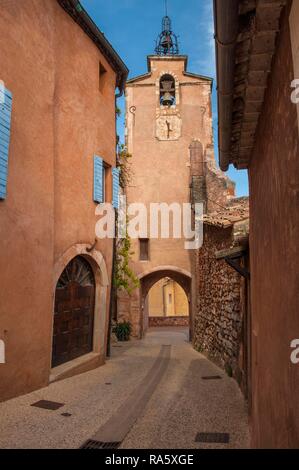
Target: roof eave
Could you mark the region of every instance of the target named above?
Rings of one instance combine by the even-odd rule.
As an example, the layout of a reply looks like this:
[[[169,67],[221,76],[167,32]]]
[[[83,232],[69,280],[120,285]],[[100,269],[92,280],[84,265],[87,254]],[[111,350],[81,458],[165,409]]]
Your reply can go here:
[[[207,81],[211,83],[211,85],[213,85],[214,79],[211,77],[206,76],[190,72],[184,71],[183,74],[185,76],[195,78],[202,80]]]
[[[184,68],[186,71],[188,64],[188,56],[186,55],[165,55],[161,56],[153,54],[147,56],[147,61],[148,71],[151,72],[150,65],[150,61],[151,59],[162,60],[184,60]]]
[[[139,81],[141,81],[147,78],[151,77],[152,73],[147,73],[134,77],[130,78],[132,79],[127,80],[126,85],[129,85]]]
[[[218,130],[219,136],[219,163],[222,171],[227,171],[229,166],[230,158],[231,126],[232,128],[232,109],[234,85],[235,50],[238,31],[238,14],[239,0],[214,0],[215,39],[216,43],[216,58],[217,80],[218,110],[218,114],[219,126]]]
[[[251,155],[254,150],[255,138],[264,103],[272,61],[277,45],[276,38],[280,30],[280,19],[287,0],[256,1],[249,5],[246,1],[236,0],[214,0],[217,77],[219,136],[219,162],[222,170],[226,172],[231,163],[238,169],[246,169],[250,166]],[[235,66],[240,63],[244,64],[248,63],[248,67]],[[240,83],[245,85],[240,88]]]
[[[117,81],[116,85],[119,89],[120,93],[123,93],[128,75],[129,71],[127,67],[110,43],[94,22],[81,4],[79,0],[56,0],[60,5],[73,19],[98,47],[117,75]]]
[[[231,247],[227,249],[220,250],[215,252],[215,256],[217,260],[222,260],[228,258],[237,258],[247,253],[248,249],[248,247],[244,246],[234,246],[236,247]]]

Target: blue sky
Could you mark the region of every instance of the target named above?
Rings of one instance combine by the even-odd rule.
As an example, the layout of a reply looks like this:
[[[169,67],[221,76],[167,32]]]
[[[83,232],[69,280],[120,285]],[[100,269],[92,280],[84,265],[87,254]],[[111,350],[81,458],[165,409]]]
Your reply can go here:
[[[130,77],[145,73],[147,71],[146,56],[154,52],[156,38],[161,30],[161,20],[165,13],[165,0],[81,0],[82,4],[130,69]],[[213,11],[212,0],[168,0],[168,13],[172,20],[172,28],[179,37],[180,47],[180,53],[189,55],[189,71],[212,77],[216,80],[215,63]],[[248,180],[246,171],[240,171],[230,168],[228,174],[237,184],[237,196],[248,195]],[[217,113],[216,84],[214,81],[213,102],[215,150],[216,154],[216,159],[218,162],[217,141]],[[119,119],[119,135],[123,135],[124,116]],[[122,101],[119,106],[124,110]]]

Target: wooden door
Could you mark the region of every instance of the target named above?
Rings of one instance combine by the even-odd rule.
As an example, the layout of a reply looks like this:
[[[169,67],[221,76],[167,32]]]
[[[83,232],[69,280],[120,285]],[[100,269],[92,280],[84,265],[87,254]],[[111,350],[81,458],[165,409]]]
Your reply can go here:
[[[92,351],[93,345],[94,306],[95,298],[95,283],[92,269],[88,262],[82,257],[76,257],[71,261],[63,272],[57,284],[55,297],[54,323],[52,357],[52,367],[54,367],[86,354]]]

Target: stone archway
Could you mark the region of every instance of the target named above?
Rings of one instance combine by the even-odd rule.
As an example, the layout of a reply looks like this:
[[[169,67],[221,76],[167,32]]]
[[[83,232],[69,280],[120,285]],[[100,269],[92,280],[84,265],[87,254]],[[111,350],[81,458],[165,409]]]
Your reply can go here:
[[[140,325],[141,337],[145,334],[147,327],[147,317],[148,313],[145,308],[145,302],[149,292],[152,287],[160,280],[164,278],[169,278],[178,283],[184,290],[188,300],[189,308],[189,330],[191,327],[191,323],[192,313],[191,309],[192,305],[191,298],[191,274],[184,270],[176,267],[168,266],[159,266],[153,270],[142,274],[139,276],[140,282]]]

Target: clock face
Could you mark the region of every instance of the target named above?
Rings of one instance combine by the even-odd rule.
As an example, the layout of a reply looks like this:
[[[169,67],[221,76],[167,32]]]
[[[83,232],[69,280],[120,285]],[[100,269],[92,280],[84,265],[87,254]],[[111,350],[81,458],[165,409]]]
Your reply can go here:
[[[157,119],[156,124],[156,137],[160,140],[164,140],[162,141],[168,140],[170,141],[179,139],[181,135],[181,119],[175,115],[169,116],[161,116]]]

